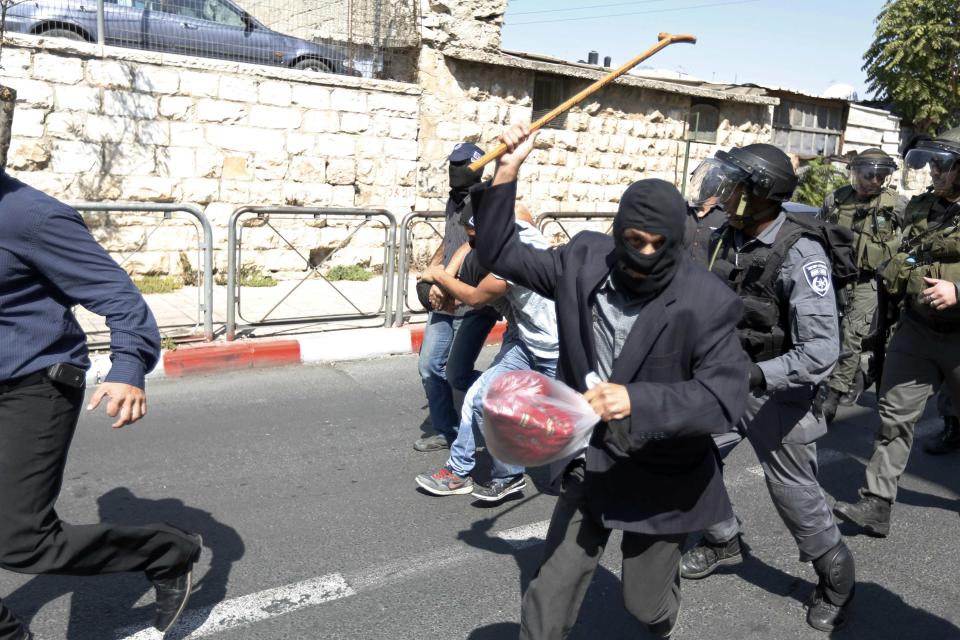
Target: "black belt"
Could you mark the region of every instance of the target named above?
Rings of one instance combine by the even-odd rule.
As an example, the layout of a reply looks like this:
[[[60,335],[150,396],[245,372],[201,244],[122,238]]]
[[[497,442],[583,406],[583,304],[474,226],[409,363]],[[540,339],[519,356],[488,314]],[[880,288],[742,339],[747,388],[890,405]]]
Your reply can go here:
[[[46,370],[41,370],[36,372],[15,378],[13,378],[0,382],[0,394],[20,388],[27,387],[41,382],[47,379],[47,375]]]
[[[960,320],[952,321],[946,321],[933,319],[923,315],[911,308],[906,309],[906,315],[913,320],[938,333],[960,333]]]
[[[861,271],[858,276],[857,280],[857,284],[865,284],[869,282],[873,282],[876,278],[876,273],[871,271],[867,272]]]

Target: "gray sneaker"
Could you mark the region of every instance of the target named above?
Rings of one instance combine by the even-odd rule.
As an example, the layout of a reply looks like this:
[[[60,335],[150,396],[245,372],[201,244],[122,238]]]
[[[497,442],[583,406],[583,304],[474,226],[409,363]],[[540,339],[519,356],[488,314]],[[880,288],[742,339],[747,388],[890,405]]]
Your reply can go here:
[[[471,496],[479,500],[493,502],[499,501],[514,493],[520,493],[526,486],[525,476],[521,474],[511,478],[499,479],[495,479],[486,484],[476,484],[473,489]]]
[[[443,466],[439,471],[431,475],[423,474],[417,476],[415,480],[418,485],[431,494],[440,496],[451,495],[469,494],[473,490],[474,484],[471,477],[461,477],[457,475],[447,466]]]
[[[438,434],[435,435],[422,437],[415,442],[413,446],[415,450],[422,452],[426,452],[451,448],[450,447],[450,443],[445,436]]]

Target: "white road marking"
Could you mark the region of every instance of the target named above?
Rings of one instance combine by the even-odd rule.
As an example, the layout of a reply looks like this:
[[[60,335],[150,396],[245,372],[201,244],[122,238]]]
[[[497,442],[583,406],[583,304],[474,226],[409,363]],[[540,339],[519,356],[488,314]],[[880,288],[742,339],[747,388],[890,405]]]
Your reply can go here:
[[[487,554],[485,549],[459,544],[345,575],[335,573],[224,601],[214,606],[185,611],[174,629],[195,628],[188,635],[180,636],[183,640],[194,640],[263,621],[303,609],[345,598],[370,590],[411,579],[421,574]],[[489,534],[491,541],[502,541],[514,549],[521,549],[541,542],[545,536],[549,522],[544,521]],[[156,629],[139,627],[120,630],[116,640],[162,640],[164,636]]]

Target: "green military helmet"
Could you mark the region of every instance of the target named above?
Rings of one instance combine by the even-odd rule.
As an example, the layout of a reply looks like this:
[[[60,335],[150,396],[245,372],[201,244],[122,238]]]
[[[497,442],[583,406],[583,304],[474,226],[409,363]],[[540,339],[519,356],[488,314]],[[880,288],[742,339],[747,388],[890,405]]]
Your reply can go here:
[[[850,163],[850,184],[860,196],[874,196],[880,193],[889,182],[892,175],[897,170],[897,165],[892,157],[879,148],[868,148],[857,155]]]
[[[960,194],[960,126],[949,130],[932,139],[919,142],[916,147],[907,153],[904,160],[903,185],[905,190],[916,193],[926,187],[935,194],[942,197],[953,199]]]

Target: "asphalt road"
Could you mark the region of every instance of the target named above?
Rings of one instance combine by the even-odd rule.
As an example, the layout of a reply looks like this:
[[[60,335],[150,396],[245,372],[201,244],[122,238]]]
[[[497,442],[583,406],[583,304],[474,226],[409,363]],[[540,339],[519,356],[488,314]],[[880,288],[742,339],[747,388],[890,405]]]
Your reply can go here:
[[[440,467],[446,453],[416,453],[410,445],[421,434],[426,413],[414,357],[406,356],[340,365],[253,371],[149,384],[150,417],[131,428],[115,432],[102,414],[81,419],[58,509],[64,520],[80,523],[104,519],[135,523],[167,521],[201,533],[207,546],[199,568],[200,582],[183,621],[169,638],[276,639],[434,639],[505,640],[517,637],[520,595],[539,563],[542,536],[554,502],[537,470],[523,498],[490,507],[478,506],[467,496],[432,498],[415,489],[414,475]],[[832,638],[895,639],[960,639],[959,455],[935,458],[916,451],[904,478],[890,538],[883,540],[858,536],[847,539],[856,556],[859,581],[852,623]],[[728,459],[727,484],[745,528],[751,555],[744,563],[700,582],[686,583],[678,639],[801,639],[826,637],[806,626],[802,604],[816,579],[810,566],[799,563],[794,545],[771,505],[753,451],[744,443]],[[124,575],[89,578],[29,577],[0,572],[0,596],[43,639],[89,640],[157,637],[145,631],[152,616],[152,593],[142,576]],[[854,499],[878,419],[872,407],[844,409],[832,433],[820,442],[823,486],[840,499]],[[619,581],[619,536],[614,534],[582,609],[573,640],[649,638],[622,608]],[[921,422],[920,437],[937,431],[935,417]]]

